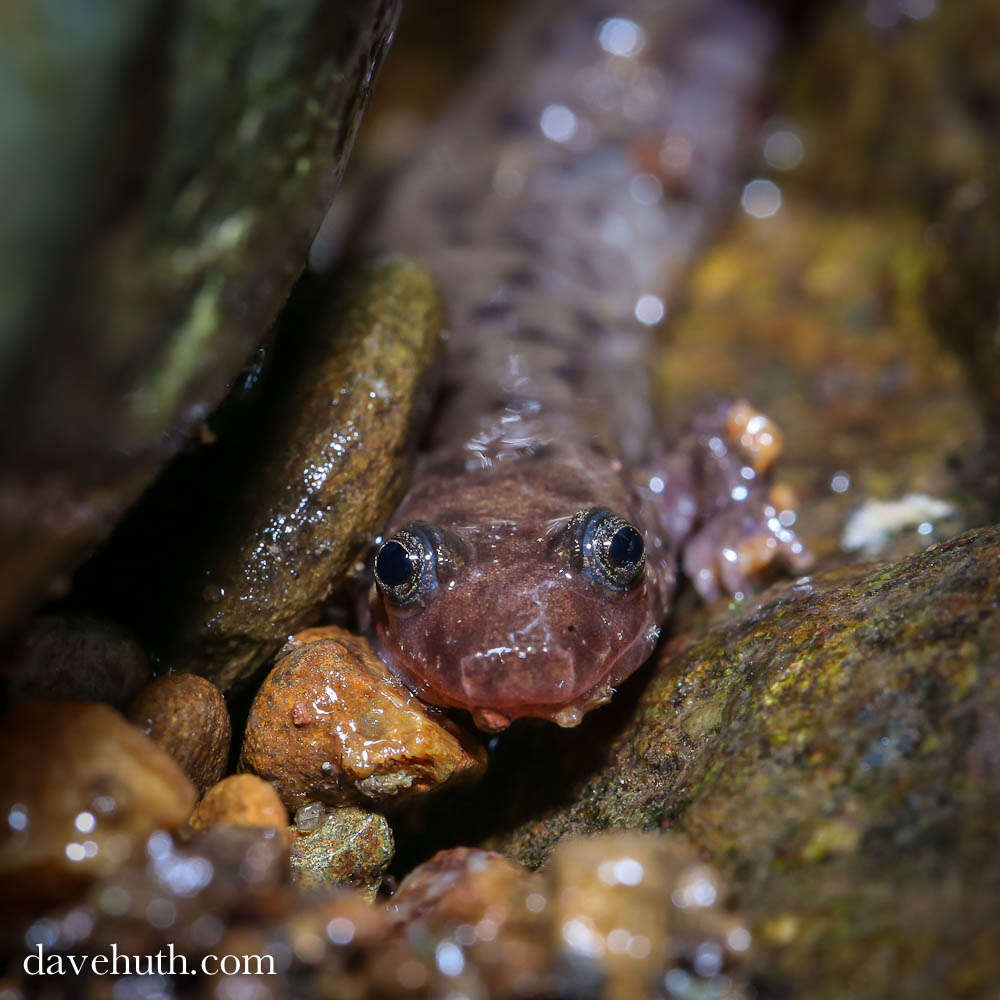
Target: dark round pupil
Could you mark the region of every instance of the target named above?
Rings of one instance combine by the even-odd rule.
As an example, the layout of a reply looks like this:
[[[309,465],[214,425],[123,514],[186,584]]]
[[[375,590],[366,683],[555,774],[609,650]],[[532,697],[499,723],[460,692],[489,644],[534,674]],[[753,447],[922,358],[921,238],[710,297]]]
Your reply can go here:
[[[408,581],[415,571],[415,566],[407,550],[399,541],[389,540],[381,546],[376,557],[375,567],[378,578],[385,586],[392,587],[398,586]]]
[[[628,526],[622,526],[614,535],[611,540],[608,552],[611,561],[619,567],[637,563],[643,555],[643,543],[641,537],[635,528]]]

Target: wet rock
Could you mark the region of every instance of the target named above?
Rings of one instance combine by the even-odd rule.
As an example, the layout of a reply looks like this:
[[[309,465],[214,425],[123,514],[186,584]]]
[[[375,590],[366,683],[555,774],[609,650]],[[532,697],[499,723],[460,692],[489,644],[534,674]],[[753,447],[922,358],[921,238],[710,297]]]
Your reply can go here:
[[[473,799],[452,806],[453,815],[484,816],[485,842],[531,865],[542,863],[562,837],[600,829],[669,827],[682,832],[728,876],[760,949],[756,968],[797,995],[832,997],[845,995],[979,996],[1000,979],[1000,957],[975,943],[996,937],[1000,871],[994,840],[1000,805],[1000,526],[971,532],[889,566],[845,567],[783,586],[670,642],[634,706],[623,701],[617,721],[610,711],[557,740],[540,728],[499,749],[488,778]],[[549,761],[528,786],[522,776],[540,758]],[[448,835],[471,838],[470,824]]]
[[[421,267],[396,257],[365,266],[348,278],[302,282],[263,360],[245,374],[243,386],[212,419],[217,441],[175,463],[118,531],[97,563],[87,568],[83,585],[89,594],[123,612],[165,667],[205,675],[226,692],[255,674],[293,633],[316,618],[317,608],[367,548],[402,496],[423,419],[429,409],[442,319],[440,303],[431,278]],[[139,593],[127,583],[137,576],[155,581]]]
[[[726,891],[718,874],[679,839],[633,832],[567,840],[558,846],[544,872],[533,873],[492,852],[469,848],[443,850],[408,875],[388,905],[391,918],[419,952],[434,951],[438,971],[452,978],[453,988],[474,997],[556,996],[630,999],[665,995],[739,998],[746,995],[746,961],[752,939],[743,922],[724,908]]]
[[[740,919],[724,910],[726,890],[718,874],[678,838],[618,832],[566,840],[555,848],[548,867],[553,928],[561,975],[580,977],[588,970],[603,986],[600,997],[625,999],[660,995],[740,998],[747,996],[745,959],[751,944],[751,935]]]
[[[101,704],[77,702],[26,702],[9,711],[0,730],[0,903],[15,912],[33,909],[73,895],[86,881],[119,867],[154,828],[173,829],[186,819],[196,799],[196,791],[177,763],[113,709]]]
[[[0,937],[0,954],[17,958],[9,967],[19,977],[22,955],[42,942],[47,956],[68,952],[88,955],[177,953],[194,969],[205,955],[259,956],[270,976],[252,968],[196,981],[199,996],[226,998],[264,983],[271,996],[316,996],[402,998],[465,995],[510,1000],[529,996],[587,998],[655,995],[741,997],[741,977],[731,961],[748,950],[746,929],[721,909],[724,890],[715,872],[670,838],[625,834],[561,847],[549,872],[533,873],[493,853],[472,849],[445,850],[410,873],[391,902],[370,904],[361,893],[337,887],[324,891],[288,883],[287,853],[276,831],[226,826],[180,843],[161,830],[150,835],[126,866],[96,882],[73,906],[51,911],[11,938]],[[650,993],[622,993],[623,978],[613,970],[618,952],[631,944],[632,962],[649,966],[648,955],[665,956],[667,965]],[[589,927],[601,948],[571,957],[569,947],[582,945]],[[648,951],[634,941],[664,929],[663,914],[670,915],[665,939],[650,943]],[[99,976],[78,985],[100,988]]]
[[[252,827],[275,830],[287,844],[291,839],[288,829],[288,815],[273,786],[254,775],[248,774],[238,774],[224,779],[209,789],[191,814],[188,823],[193,830],[203,832],[215,827],[228,826]]]
[[[115,624],[82,615],[47,614],[36,616],[28,630],[10,645],[0,661],[0,676],[5,682],[9,703],[32,699],[104,701],[119,708],[125,705],[149,678],[149,666],[145,652],[133,636]]]
[[[434,953],[438,970],[451,978],[456,989],[471,995],[510,996],[545,995],[552,952],[549,933],[545,880],[495,853],[469,848],[444,850],[409,873],[388,905],[392,920],[419,950]]]
[[[441,788],[459,786],[481,777],[486,765],[483,747],[444,715],[424,705],[390,673],[365,640],[336,627],[304,631],[287,646],[255,698],[247,724],[240,766],[272,781],[290,810],[312,799],[333,805],[368,801],[386,808],[410,801]]]
[[[342,9],[313,1],[280,12],[230,3],[161,5],[148,1],[91,12],[84,33],[68,8],[41,9],[28,0],[16,0],[3,35],[3,60],[11,75],[0,112],[0,152],[5,186],[20,195],[0,222],[0,411],[4,433],[0,446],[0,631],[4,631],[107,531],[220,396],[266,332],[306,260],[307,250],[339,181],[372,81],[399,12],[396,0],[365,0]]]
[[[281,836],[275,830],[234,826],[217,827],[181,843],[160,829],[139,843],[139,849],[126,865],[96,882],[73,907],[56,911],[34,922],[27,930],[25,943],[31,947],[34,939],[44,939],[46,950],[72,950],[72,946],[83,946],[95,953],[106,953],[113,943],[121,954],[153,955],[173,940],[177,952],[195,958],[214,951],[229,927],[256,920],[263,924],[269,914],[280,914],[288,904],[288,850]]]
[[[304,888],[321,888],[336,885],[350,886],[359,889],[368,899],[374,899],[395,852],[391,828],[383,816],[352,807],[331,810],[313,831],[300,833],[291,845],[291,861],[293,880]]]
[[[231,742],[231,723],[225,701],[220,691],[209,681],[194,674],[168,674],[157,678],[145,687],[128,707],[127,717],[178,763],[202,794],[222,778],[226,768]]]

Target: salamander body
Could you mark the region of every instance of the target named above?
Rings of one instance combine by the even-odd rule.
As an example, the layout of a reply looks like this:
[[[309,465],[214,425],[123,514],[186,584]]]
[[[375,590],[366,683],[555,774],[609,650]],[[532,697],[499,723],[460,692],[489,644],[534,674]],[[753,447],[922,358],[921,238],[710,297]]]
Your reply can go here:
[[[620,2],[613,7],[589,1],[535,4],[466,99],[446,119],[390,197],[373,240],[377,247],[417,255],[439,280],[450,312],[441,402],[412,484],[376,552],[369,610],[379,655],[427,702],[470,710],[481,729],[500,730],[519,717],[536,716],[573,726],[651,654],[674,595],[680,565],[705,597],[747,589],[760,568],[781,562],[801,566],[806,553],[769,507],[767,473],[779,445],[777,430],[744,403],[710,405],[671,443],[655,433],[649,390],[651,337],[683,272],[731,200],[754,126],[754,106],[775,32],[760,10],[736,2]]]

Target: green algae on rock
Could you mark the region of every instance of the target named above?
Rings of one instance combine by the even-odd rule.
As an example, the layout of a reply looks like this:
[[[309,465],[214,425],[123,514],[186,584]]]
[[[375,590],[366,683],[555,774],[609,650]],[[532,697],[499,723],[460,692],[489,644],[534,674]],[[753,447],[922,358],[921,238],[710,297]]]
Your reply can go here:
[[[553,764],[532,804],[550,803],[530,820],[532,802],[485,842],[526,863],[538,866],[563,836],[604,829],[669,827],[683,833],[731,879],[739,903],[762,947],[757,969],[801,996],[983,996],[1000,981],[1000,955],[987,944],[1000,934],[1000,862],[994,845],[1000,807],[1000,526],[976,530],[888,566],[841,568],[774,589],[700,635],[681,636],[666,646],[651,680],[627,721],[587,773],[574,770],[574,746],[526,748],[529,760],[547,752]],[[502,813],[506,789],[488,784],[483,791]],[[596,741],[587,723],[570,736],[583,747]]]
[[[305,624],[367,546],[404,493],[417,438],[430,404],[443,317],[436,288],[422,267],[396,256],[375,261],[338,282],[318,280],[293,301],[277,332],[268,368],[249,377],[260,385],[217,416],[218,440],[183,458],[113,538],[92,590],[101,594],[141,573],[150,582],[149,591],[119,594],[132,605],[134,624],[165,667],[202,674],[226,691],[251,677],[292,633]]]
[[[13,0],[0,13],[0,64],[5,68],[0,113],[0,181],[14,192],[0,220],[0,410],[4,432],[0,448],[0,630],[5,630],[88,552],[224,394],[227,383],[266,334],[298,275],[343,171],[374,77],[398,16],[399,0],[363,0],[342,6],[313,0],[285,7],[259,0],[165,3],[117,0],[87,8]]]

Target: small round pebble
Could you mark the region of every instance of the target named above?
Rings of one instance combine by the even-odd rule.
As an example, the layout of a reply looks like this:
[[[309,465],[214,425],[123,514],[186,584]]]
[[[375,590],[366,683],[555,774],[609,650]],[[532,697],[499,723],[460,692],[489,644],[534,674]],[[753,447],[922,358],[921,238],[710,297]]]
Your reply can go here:
[[[202,795],[219,780],[225,772],[231,742],[231,723],[224,697],[219,689],[205,678],[189,673],[175,673],[161,676],[150,682],[128,706],[127,717],[181,765]]]
[[[201,832],[220,826],[237,826],[275,829],[281,831],[283,837],[288,838],[288,814],[272,785],[255,775],[249,774],[237,774],[224,779],[208,790],[191,815],[188,824],[192,830]]]
[[[102,701],[122,708],[149,679],[149,664],[144,650],[132,635],[115,624],[83,615],[63,614],[44,614],[36,617],[26,632],[6,651],[0,664],[0,675],[5,679],[8,700],[11,704],[31,699]]]

